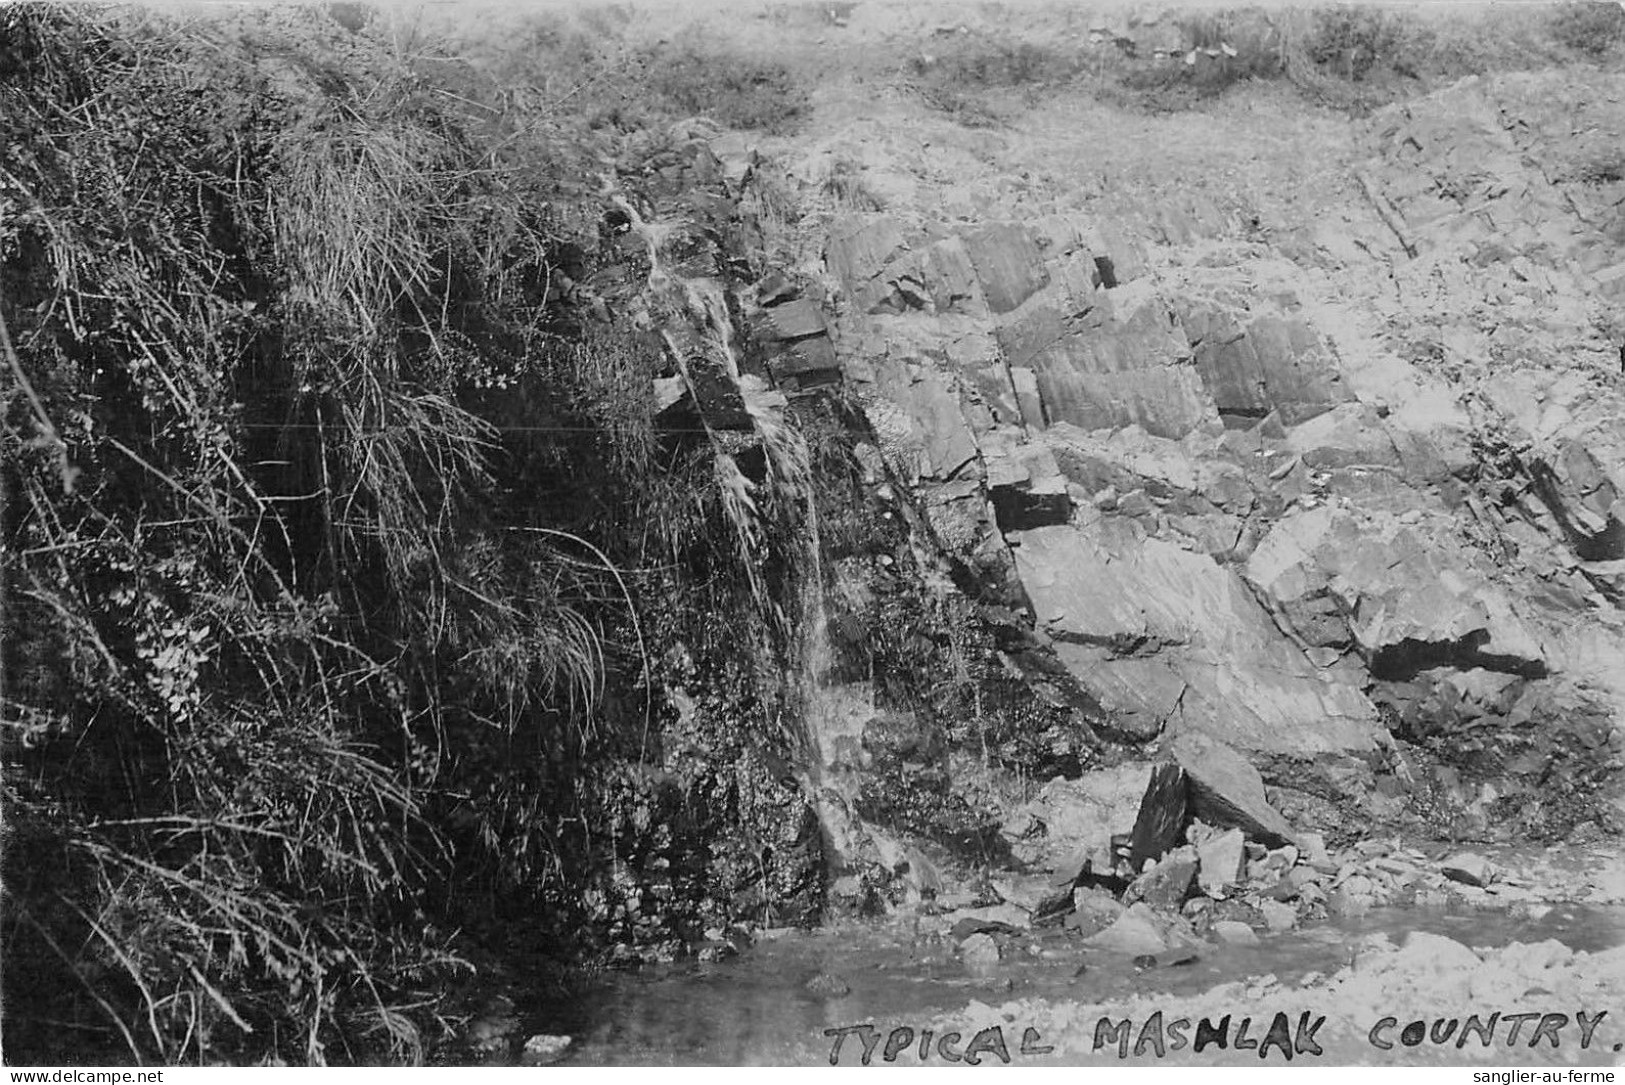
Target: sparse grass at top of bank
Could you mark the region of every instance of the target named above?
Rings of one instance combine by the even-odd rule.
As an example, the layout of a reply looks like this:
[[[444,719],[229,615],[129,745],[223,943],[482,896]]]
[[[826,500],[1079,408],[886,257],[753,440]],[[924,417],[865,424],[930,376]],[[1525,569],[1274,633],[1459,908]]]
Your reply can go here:
[[[1247,81],[1286,81],[1320,104],[1361,112],[1468,75],[1576,63],[1616,64],[1625,54],[1625,10],[1613,0],[1457,7],[1442,15],[1421,8],[1352,3],[1172,7],[1150,17],[1101,15],[1058,5],[1006,5],[934,9],[924,22],[902,5],[870,0],[868,4],[695,7],[685,13],[617,4],[509,11],[444,24],[445,55],[483,89],[469,96],[502,117],[620,136],[699,117],[727,129],[792,136],[807,122],[818,91],[849,80],[861,93],[900,92],[971,127],[996,127],[1010,122],[1054,91],[1077,88],[1124,107],[1162,111],[1193,107]]]
[[[655,130],[679,120],[701,119],[725,128],[776,134],[791,133],[807,111],[808,87],[786,63],[767,52],[693,25],[665,35],[650,29],[630,7],[589,6],[566,11],[523,11],[496,21],[467,20],[445,29],[448,63],[462,67],[472,95],[488,114],[522,125],[539,123],[613,137]]]
[[[1250,80],[1287,81],[1321,104],[1360,112],[1469,75],[1577,63],[1617,64],[1625,53],[1625,9],[1611,0],[1577,0],[1558,4],[1489,6],[1440,18],[1418,10],[1361,4],[1173,10],[1153,20],[1096,21],[1085,34],[1049,34],[1045,40],[1018,19],[996,33],[976,32],[967,27],[942,26],[900,65],[895,79],[929,106],[976,127],[1005,122],[1051,90],[1082,87],[1115,104],[1161,111],[1191,107]]]

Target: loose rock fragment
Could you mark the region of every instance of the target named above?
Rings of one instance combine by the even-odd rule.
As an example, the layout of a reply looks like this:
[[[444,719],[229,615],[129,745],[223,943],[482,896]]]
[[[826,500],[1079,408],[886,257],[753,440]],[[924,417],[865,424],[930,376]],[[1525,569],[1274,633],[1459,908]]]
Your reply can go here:
[[[561,1059],[572,1043],[572,1038],[565,1035],[536,1034],[528,1038],[523,1045],[522,1060],[526,1065],[545,1065]]]
[[[1441,862],[1440,867],[1445,876],[1452,880],[1472,887],[1481,888],[1487,886],[1494,878],[1494,867],[1484,857],[1471,853],[1463,852],[1452,856]]]
[[[1187,846],[1171,853],[1134,881],[1125,893],[1124,902],[1144,901],[1156,909],[1175,910],[1184,902],[1198,869],[1198,863],[1194,850]]]
[[[1298,834],[1298,843],[1302,849],[1302,859],[1309,864],[1328,872],[1336,869],[1329,856],[1323,833],[1316,831],[1309,831]]]
[[[1215,899],[1223,899],[1227,888],[1240,879],[1245,858],[1245,839],[1240,829],[1233,829],[1206,840],[1197,846],[1198,868],[1198,882],[1203,892]]]
[[[820,972],[806,982],[805,989],[814,994],[823,997],[836,998],[843,997],[850,993],[851,988],[845,980],[837,974],[826,972]]]
[[[1073,912],[1066,917],[1064,924],[1069,929],[1081,931],[1087,934],[1097,933],[1112,924],[1122,914],[1124,907],[1107,891],[1095,889],[1079,889],[1073,893]]]
[[[1292,906],[1273,900],[1267,900],[1260,903],[1259,909],[1271,933],[1281,933],[1293,929],[1297,924],[1297,912]]]

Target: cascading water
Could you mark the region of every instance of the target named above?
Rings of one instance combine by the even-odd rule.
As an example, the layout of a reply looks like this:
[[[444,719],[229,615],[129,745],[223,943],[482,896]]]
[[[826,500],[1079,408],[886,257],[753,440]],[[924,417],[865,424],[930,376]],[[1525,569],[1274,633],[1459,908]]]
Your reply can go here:
[[[723,284],[714,278],[674,275],[665,251],[680,232],[680,225],[648,221],[624,196],[614,195],[611,200],[626,215],[631,231],[644,241],[649,262],[647,299],[689,394],[699,404],[702,392],[691,362],[702,357],[717,367],[736,391],[765,454],[766,476],[760,483],[749,480],[734,457],[738,445],[700,416],[714,447],[719,479],[737,537],[739,553],[759,608],[789,636],[794,672],[786,677],[796,718],[785,734],[802,789],[818,818],[831,874],[841,873],[861,856],[885,858],[887,840],[854,814],[864,727],[874,712],[872,690],[865,684],[841,684],[832,680],[833,653],[829,637],[825,571],[816,493],[806,442],[786,417],[788,399],[759,376],[741,373],[735,348],[736,335]],[[784,614],[752,557],[764,531],[769,495],[802,505],[802,546],[799,552],[800,596],[794,617]]]

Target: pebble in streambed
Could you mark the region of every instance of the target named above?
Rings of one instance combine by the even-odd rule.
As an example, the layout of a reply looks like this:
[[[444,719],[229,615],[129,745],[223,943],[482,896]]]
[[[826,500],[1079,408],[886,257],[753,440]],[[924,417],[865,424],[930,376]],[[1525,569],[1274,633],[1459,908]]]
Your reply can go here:
[[[849,994],[851,990],[850,986],[840,975],[829,972],[819,972],[807,981],[804,985],[804,989],[815,995],[826,998],[840,998]]]

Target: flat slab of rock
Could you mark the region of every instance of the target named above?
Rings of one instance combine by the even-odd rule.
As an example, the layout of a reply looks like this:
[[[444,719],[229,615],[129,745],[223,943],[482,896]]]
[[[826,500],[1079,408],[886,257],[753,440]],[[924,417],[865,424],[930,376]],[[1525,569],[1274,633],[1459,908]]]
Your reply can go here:
[[[956,931],[960,923],[973,923],[984,925],[971,930],[1007,929],[1016,930],[1030,926],[1031,913],[1022,907],[1008,903],[979,908],[965,909],[954,912],[950,918],[954,920]]]
[[[827,327],[820,305],[811,299],[802,298],[766,309],[759,318],[759,331],[766,337],[776,340],[792,340],[826,333]]]
[[[964,237],[964,247],[980,281],[989,308],[997,314],[1011,311],[1050,282],[1038,245],[1025,227],[1018,224],[992,224]]]
[[[885,215],[850,215],[832,224],[825,254],[828,271],[844,281],[850,293],[857,294],[877,276],[885,265],[906,251],[903,235],[897,220]]]
[[[1030,914],[1037,914],[1054,910],[1053,905],[1057,897],[1069,899],[1071,891],[1070,882],[1064,887],[1056,887],[1054,875],[1035,874],[1031,875],[1010,875],[991,878],[991,884],[1004,903]]]
[[[1186,771],[1191,787],[1192,813],[1211,824],[1239,828],[1249,837],[1271,845],[1283,845],[1291,842],[1295,832],[1284,817],[1269,804],[1260,774],[1242,755],[1223,743],[1193,733],[1178,736],[1169,744],[1168,751]]]
[[[833,344],[826,336],[816,335],[782,344],[779,350],[769,356],[768,365],[776,381],[796,380],[796,388],[803,388],[835,379],[840,374],[840,361]]]
[[[987,310],[987,305],[963,238],[953,237],[935,243],[920,253],[919,268],[937,313],[966,313],[983,316]]]
[[[1194,363],[1222,415],[1252,420],[1276,411],[1289,426],[1313,418],[1350,397],[1337,382],[1337,367],[1314,329],[1303,320],[1263,315],[1243,327],[1231,314],[1220,309],[1190,306],[1180,313],[1185,332],[1194,344]]]
[[[1206,425],[1219,423],[1217,412],[1190,360],[1189,344],[1175,326],[1164,303],[1143,291],[1139,305],[1124,304],[1116,316],[1100,325],[1071,331],[1020,361],[1036,375],[1045,416],[1053,422],[1067,421],[1087,430],[1136,425],[1155,435],[1178,439]]]

